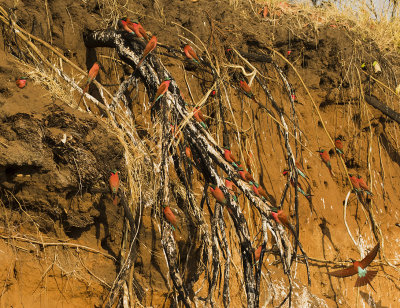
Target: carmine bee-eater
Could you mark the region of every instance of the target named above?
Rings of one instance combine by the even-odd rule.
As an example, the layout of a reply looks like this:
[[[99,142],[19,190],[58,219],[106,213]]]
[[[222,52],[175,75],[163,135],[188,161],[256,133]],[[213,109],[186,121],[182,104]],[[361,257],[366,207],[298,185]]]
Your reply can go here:
[[[308,178],[305,174],[305,173],[302,167],[299,162],[295,162],[296,169],[299,175],[306,179]]]
[[[333,176],[332,167],[331,165],[329,153],[325,150],[324,149],[316,151],[320,153],[320,156],[322,160],[325,164],[329,170],[329,171],[332,177]]]
[[[195,107],[193,109],[193,115],[197,122],[201,124],[201,126],[205,129],[207,129],[207,126],[204,121],[206,121],[205,120],[204,116],[202,112],[199,108]]]
[[[297,191],[304,195],[308,200],[311,200],[311,197],[312,195],[305,192],[302,187],[299,181],[297,183]],[[285,170],[281,173],[284,175],[288,175],[289,171],[288,169],[283,169]],[[295,183],[293,179],[294,178],[290,178],[290,182],[293,187],[295,187]]]
[[[240,80],[240,86],[243,91],[245,95],[253,100],[257,103],[257,100],[256,100],[254,95],[250,87],[245,80]]]
[[[359,261],[355,261],[350,267],[340,270],[328,273],[329,275],[342,278],[351,276],[357,274],[358,276],[357,281],[356,279],[355,287],[360,287],[369,284],[374,291],[376,292],[374,288],[372,287],[371,282],[377,274],[377,271],[367,271],[365,268],[373,261],[376,256],[379,249],[380,244],[378,243],[367,255],[363,260]]]
[[[252,188],[254,192],[264,200],[265,200],[269,197],[268,196],[265,190],[262,186],[255,182],[253,182]]]
[[[336,138],[335,139],[335,149],[337,153],[338,154],[342,156],[343,157],[344,155],[342,139],[344,139],[340,136]]]
[[[125,17],[120,20],[124,22],[125,22],[128,28],[134,32],[138,38],[141,38],[146,40],[147,41],[149,40],[146,32],[142,25],[136,20],[130,20],[129,18]],[[129,30],[128,32],[130,32]]]
[[[16,83],[17,87],[19,87],[21,89],[25,87],[26,86],[27,78],[25,77],[21,77],[17,79],[16,78]]]
[[[120,21],[120,25],[122,25],[123,29],[127,32],[131,34],[133,34],[133,30],[128,26],[127,22],[122,19]]]
[[[214,184],[210,184],[210,189],[213,196],[216,200],[218,202],[223,205],[226,205],[227,201],[224,194],[219,187],[218,187]]]
[[[82,99],[84,95],[89,89],[89,87],[90,85],[97,76],[100,68],[101,68],[101,64],[99,62],[95,62],[89,71],[88,76],[88,78],[84,86],[83,87],[83,92],[78,103],[77,108],[78,108]]]
[[[169,87],[171,80],[171,78],[166,78],[160,85],[154,97],[154,99],[150,107],[151,109],[157,101],[166,93]]]
[[[246,170],[245,171],[243,167],[239,167],[238,170],[238,172],[240,176],[242,179],[243,180],[249,183],[250,184],[251,184],[255,181],[252,175]]]
[[[188,159],[193,160],[192,152],[190,148],[191,147],[186,146],[185,151],[185,153]]]
[[[237,200],[237,196],[240,195],[239,191],[236,185],[233,183],[231,178],[230,177],[226,177],[225,180],[225,185],[235,200],[236,202]]]
[[[352,184],[353,188],[356,193],[361,192],[361,188],[357,177],[354,175],[349,173],[349,178]]]
[[[230,150],[230,146],[224,146],[224,156],[225,160],[232,164],[235,168],[239,168],[238,167],[236,163],[236,159],[233,155]]]
[[[183,48],[185,54],[187,58],[191,60],[197,64],[200,64],[200,60],[195,52],[191,46],[187,44],[186,46],[185,44],[184,50]]]
[[[156,48],[157,44],[157,40],[156,36],[152,36],[152,37],[148,43],[147,44],[143,52],[143,54],[141,58],[136,66],[134,73],[136,73],[136,71],[140,66],[150,52],[151,52]]]
[[[289,229],[292,233],[294,237],[296,237],[296,233],[293,226],[290,223],[286,215],[283,211],[276,208],[272,208],[271,210],[271,214],[274,220],[279,224],[279,223],[283,225]]]
[[[177,227],[177,220],[170,207],[166,205],[163,205],[163,212],[165,217],[167,221],[171,224],[173,230],[174,232]]]
[[[113,201],[113,205],[116,206],[118,201],[117,200],[117,194],[119,187],[119,172],[115,170],[112,170],[109,179],[109,183],[112,194],[114,196]]]
[[[254,254],[256,263],[260,258],[260,257],[262,249],[262,245],[261,245],[255,250]]]
[[[358,185],[359,183],[360,188],[368,194],[372,196],[373,196],[373,195],[368,186],[360,175],[357,175],[358,181]]]

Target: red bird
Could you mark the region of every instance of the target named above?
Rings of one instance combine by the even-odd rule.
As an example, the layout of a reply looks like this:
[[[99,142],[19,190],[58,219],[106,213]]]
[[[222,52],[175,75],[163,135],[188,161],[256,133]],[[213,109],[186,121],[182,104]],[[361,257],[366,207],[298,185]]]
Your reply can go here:
[[[297,191],[304,195],[310,202],[311,198],[311,194],[305,192],[302,187],[300,183],[301,182],[297,182]],[[288,175],[289,171],[289,169],[283,169],[285,170],[281,173],[284,175]],[[293,179],[294,178],[290,178],[290,182],[293,187],[295,187],[295,183]],[[302,174],[301,171],[297,170],[299,174],[301,175]],[[295,168],[297,169],[297,167]]]
[[[239,191],[236,185],[233,183],[231,178],[230,177],[226,177],[225,180],[225,185],[231,194],[235,197],[237,197],[237,195],[240,195]],[[235,198],[235,201],[237,201],[237,198]]]
[[[288,219],[286,215],[282,210],[278,210],[277,208],[272,208],[271,210],[271,214],[274,220],[279,224],[279,223],[283,225],[289,229],[292,233],[294,237],[296,237],[296,233],[293,226],[290,224]]]
[[[255,182],[253,182],[252,188],[254,192],[264,200],[268,198],[267,194],[264,188],[257,183]]]
[[[357,177],[351,174],[349,174],[349,178],[352,184],[353,188],[355,191],[356,192],[361,192],[361,188]]]
[[[299,175],[306,179],[308,178],[303,169],[300,163],[299,162],[295,162],[295,164],[297,171]]]
[[[128,26],[127,22],[122,19],[121,18],[120,22],[122,26],[125,31],[131,34],[133,34],[133,30]]]
[[[238,201],[237,196],[240,195],[240,194],[237,187],[232,181],[230,177],[226,177],[225,180],[225,185],[236,202]]]
[[[112,170],[109,179],[109,183],[111,190],[113,197],[114,195],[113,201],[113,205],[117,206],[117,194],[119,187],[119,172],[115,170]]]
[[[252,99],[257,103],[257,100],[255,98],[254,94],[253,94],[251,89],[249,85],[248,85],[246,81],[242,80],[240,80],[240,86],[243,91],[245,95]]]
[[[241,167],[239,167],[238,170],[239,174],[243,180],[251,184],[255,181],[252,175],[246,170],[245,170]]]
[[[190,160],[194,160],[193,159],[192,153],[190,147],[187,146],[185,150],[185,153],[188,159],[189,158]]]
[[[157,101],[166,93],[169,87],[171,80],[170,78],[166,78],[160,85],[154,97],[154,100],[150,107],[151,109]]]
[[[121,22],[125,22],[128,28],[133,31],[139,39],[140,38],[145,39],[147,42],[149,39],[145,30],[141,24],[136,20],[131,20],[128,18],[125,17],[121,19]],[[131,33],[132,31],[127,31]],[[125,27],[124,25],[124,29],[126,30]]]
[[[236,159],[233,155],[230,150],[230,146],[225,146],[224,149],[224,156],[225,160],[232,164],[235,168],[239,168],[238,167],[236,163]]]
[[[207,129],[207,126],[204,121],[205,121],[204,115],[203,114],[199,108],[195,107],[194,107],[193,111],[193,115],[197,122],[201,124],[203,128]]]
[[[95,62],[89,71],[88,76],[88,78],[83,88],[83,92],[81,97],[78,103],[77,108],[78,108],[82,99],[84,95],[89,89],[89,87],[90,85],[97,76],[100,68],[101,66],[101,64],[97,62]]]
[[[320,153],[320,156],[322,160],[328,168],[331,175],[332,176],[333,176],[332,167],[331,165],[329,153],[325,150],[324,149],[316,151]]]
[[[365,268],[373,261],[376,256],[379,249],[380,244],[378,243],[363,260],[359,261],[361,262],[356,261],[349,267],[344,269],[328,273],[329,275],[342,278],[344,277],[348,277],[353,275],[358,274],[358,277],[355,284],[355,287],[360,287],[369,284],[374,291],[375,291],[371,284],[371,282],[377,274],[377,271],[367,271]]]
[[[169,206],[163,205],[164,209],[163,212],[166,219],[172,226],[174,232],[177,227],[177,220],[175,216]]]
[[[343,157],[344,155],[342,139],[341,137],[337,137],[335,140],[335,148],[337,153]]]
[[[373,195],[368,186],[360,175],[356,176],[358,177],[358,183],[361,189],[367,193],[368,194],[372,196]]]
[[[152,37],[148,43],[147,44],[143,52],[142,58],[141,58],[136,66],[135,70],[134,74],[135,73],[137,69],[138,69],[149,53],[153,51],[156,48],[157,44],[157,40],[156,36],[152,36]]]
[[[16,80],[16,85],[21,89],[25,87],[26,86],[27,78],[25,77],[21,77]]]
[[[210,189],[213,196],[216,200],[218,202],[223,205],[226,205],[227,201],[224,194],[221,190],[220,188],[213,184],[210,184]]]
[[[197,64],[200,64],[200,60],[197,55],[193,49],[190,45],[185,45],[184,49],[183,49],[185,54],[187,58],[191,60]]]
[[[262,247],[262,245],[260,245],[254,253],[255,257],[255,261],[257,262],[260,258]]]

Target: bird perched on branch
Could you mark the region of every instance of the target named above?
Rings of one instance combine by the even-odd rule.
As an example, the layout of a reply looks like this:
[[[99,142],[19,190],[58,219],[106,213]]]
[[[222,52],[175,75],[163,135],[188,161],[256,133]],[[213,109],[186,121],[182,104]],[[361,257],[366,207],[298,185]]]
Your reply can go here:
[[[154,99],[150,107],[151,108],[153,108],[154,104],[166,93],[169,87],[171,80],[171,78],[167,77],[160,85],[154,97]]]
[[[119,21],[119,25],[122,26],[123,29],[127,32],[131,34],[134,34],[133,30],[128,26],[127,22],[122,19]]]
[[[186,146],[185,151],[186,157],[190,160],[191,160],[192,162],[193,158],[192,152],[189,146]]]
[[[349,173],[349,178],[352,184],[353,188],[353,189],[356,193],[361,192],[361,188],[357,177],[354,175]]]
[[[255,250],[254,254],[256,263],[259,261],[262,249],[262,245],[261,245]]]
[[[239,81],[240,85],[241,89],[242,89],[244,94],[248,97],[252,99],[254,102],[258,103],[250,87],[245,80],[241,80]]]
[[[331,165],[329,153],[326,150],[322,149],[317,151],[315,151],[320,153],[320,157],[327,167],[331,175],[332,176],[333,176],[332,167]]]
[[[194,105],[193,111],[193,115],[197,122],[205,129],[207,129],[207,125],[205,123],[205,118],[201,110],[195,106]]]
[[[250,184],[251,184],[255,181],[252,175],[246,170],[242,167],[239,167],[238,170],[238,172],[240,176],[242,179],[243,180]]]
[[[112,170],[109,179],[109,183],[112,194],[114,198],[113,199],[113,205],[116,206],[118,202],[117,199],[117,195],[119,187],[119,172],[115,170]]]
[[[296,169],[299,175],[303,177],[304,179],[308,179],[308,178],[299,162],[296,161],[295,164]]]
[[[121,19],[121,23],[124,25],[124,22],[126,26],[135,33],[138,38],[145,39],[147,42],[149,39],[145,30],[141,24],[136,20],[130,20],[129,18],[125,17]],[[125,25],[123,29],[127,30],[125,27]],[[132,33],[129,31],[128,31],[128,32]]]
[[[83,89],[83,92],[78,103],[77,108],[78,108],[82,99],[84,95],[89,89],[90,84],[94,81],[97,76],[100,69],[104,70],[102,66],[99,62],[95,62],[91,68],[88,73],[88,78],[85,84],[82,89]]]
[[[22,89],[26,86],[27,78],[25,77],[21,77],[17,79],[16,78],[16,82],[17,88],[18,86],[21,90]]]
[[[235,168],[239,168],[238,167],[236,163],[237,160],[236,159],[232,153],[229,145],[225,145],[227,146],[224,146],[224,156],[225,160],[232,164]]]
[[[276,208],[272,208],[271,210],[271,214],[274,220],[279,224],[281,224],[288,228],[296,239],[297,239],[296,233],[294,228],[290,223],[286,215],[283,211]]]
[[[343,158],[344,156],[343,145],[342,140],[343,142],[343,137],[341,136],[337,136],[339,137],[335,138],[335,147],[336,153],[342,156]]]
[[[311,194],[305,192],[302,187],[300,183],[298,181],[297,183],[297,191],[304,195],[308,200],[311,200]],[[284,175],[288,175],[289,173],[289,169],[283,169],[285,170],[281,173]],[[291,185],[294,187],[295,187],[295,183],[292,177],[291,176],[290,181]]]
[[[253,182],[252,188],[256,195],[260,196],[263,199],[261,200],[265,200],[269,197],[268,196],[264,188],[257,183],[255,182]]]
[[[368,186],[360,175],[357,175],[358,181],[358,183],[360,187],[363,190],[361,191],[365,191],[368,195],[374,196],[373,195],[371,191]]]
[[[143,52],[143,54],[141,58],[136,66],[135,70],[133,74],[133,75],[135,74],[137,70],[148,55],[151,52],[156,48],[157,44],[157,40],[156,36],[152,36],[152,37],[147,44]]]
[[[170,207],[166,205],[163,205],[163,212],[165,217],[167,221],[171,224],[173,230],[174,232],[177,227],[177,220]]]
[[[214,184],[210,184],[210,189],[213,196],[216,200],[218,202],[223,205],[226,205],[227,201],[224,194],[221,189]]]
[[[237,196],[240,195],[239,191],[236,185],[233,183],[231,178],[230,177],[226,177],[225,180],[225,185],[235,200],[236,202],[237,200]]]
[[[373,261],[376,256],[380,246],[379,242],[367,255],[364,259],[359,262],[353,260],[353,264],[349,267],[344,269],[328,273],[329,275],[342,278],[351,276],[357,274],[358,276],[357,281],[356,279],[355,287],[360,287],[369,284],[374,291],[376,292],[374,288],[372,287],[371,282],[377,274],[377,271],[367,271],[365,268]]]
[[[185,54],[187,58],[197,64],[200,64],[200,60],[195,52],[191,46],[187,44],[188,45],[185,45],[183,49]]]

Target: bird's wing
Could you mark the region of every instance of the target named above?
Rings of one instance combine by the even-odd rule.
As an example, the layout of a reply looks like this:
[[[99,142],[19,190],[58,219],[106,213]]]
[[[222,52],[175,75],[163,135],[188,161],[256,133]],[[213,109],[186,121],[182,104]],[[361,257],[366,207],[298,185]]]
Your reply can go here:
[[[364,269],[373,261],[376,256],[379,249],[380,244],[378,243],[371,251],[360,263],[362,268]]]
[[[156,93],[156,97],[160,95],[165,92],[166,92],[167,86],[165,83],[162,83]]]
[[[348,277],[356,274],[357,273],[357,269],[355,269],[353,265],[349,267],[344,269],[331,272],[327,273],[332,276],[339,277]]]
[[[205,122],[205,118],[202,112],[199,110],[199,114],[198,112],[200,119],[204,122]]]

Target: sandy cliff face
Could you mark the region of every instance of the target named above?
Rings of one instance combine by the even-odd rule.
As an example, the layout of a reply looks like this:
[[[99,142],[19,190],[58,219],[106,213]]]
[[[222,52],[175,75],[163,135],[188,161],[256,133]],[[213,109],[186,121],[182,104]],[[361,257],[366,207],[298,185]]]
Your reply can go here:
[[[224,119],[233,153],[244,163],[250,154],[250,167],[254,178],[266,189],[271,205],[279,205],[287,180],[281,173],[287,166],[287,154],[278,109],[273,106],[255,80],[251,83],[256,98],[268,111],[243,95],[232,77],[247,66],[237,55],[229,63],[224,54],[224,46],[236,47],[262,75],[288,126],[291,147],[309,179],[300,179],[301,186],[312,195],[310,200],[298,194],[299,239],[309,258],[311,286],[307,286],[307,271],[302,256],[292,265],[293,307],[398,307],[398,234],[399,136],[398,124],[365,102],[364,94],[372,95],[398,112],[398,98],[390,89],[395,89],[399,59],[389,50],[381,49],[372,41],[352,31],[353,22],[319,18],[303,8],[283,6],[264,19],[255,13],[260,6],[254,3],[196,2],[186,1],[144,2],[121,4],[98,1],[81,2],[49,1],[47,7],[40,1],[20,1],[13,10],[20,26],[49,43],[86,71],[86,61],[95,55],[104,64],[107,74],[100,72],[99,81],[111,91],[134,70],[119,61],[113,51],[106,48],[86,49],[81,35],[85,29],[103,29],[111,26],[113,16],[143,16],[141,23],[164,44],[178,49],[181,40],[190,39],[196,43],[198,53],[206,59],[206,49],[220,69],[225,117],[221,119],[217,97],[209,97],[203,108],[210,134],[222,148]],[[30,65],[35,62],[29,54],[22,56],[8,34],[2,38],[7,49],[0,52],[0,256],[1,307],[101,307],[109,298],[109,293],[129,251],[128,224],[122,204],[113,205],[108,183],[110,170],[119,170],[121,183],[130,204],[137,204],[149,194],[157,194],[159,169],[143,171],[143,186],[135,189],[128,164],[150,158],[158,165],[160,157],[160,126],[151,122],[148,93],[140,82],[128,89],[134,126],[148,154],[126,154],[131,148],[104,112],[89,104],[90,113],[75,108],[80,96],[73,90],[67,98],[58,94]],[[133,282],[122,287],[126,294],[133,292],[131,303],[136,301],[145,306],[175,307],[177,299],[162,246],[162,213],[155,203],[148,202],[134,210],[138,228],[131,269],[126,279]],[[175,232],[178,266],[190,298],[200,307],[206,302],[212,278],[212,245],[204,246],[203,227],[210,233],[215,200],[208,194],[210,204],[202,207],[200,211],[205,223],[202,227],[187,214],[185,188],[179,181],[170,160],[171,209],[178,219],[179,228]],[[172,55],[160,47],[159,57],[176,81],[185,100],[198,102],[214,83],[208,69],[189,65],[180,54]],[[260,307],[278,306],[288,293],[289,281],[283,270],[272,233],[268,233],[267,250],[263,262],[260,290]],[[230,295],[232,307],[247,306],[239,241],[230,213],[224,208],[222,218],[226,226],[226,238],[230,253]],[[350,258],[361,260],[378,240],[381,244],[380,252],[372,265],[379,273],[372,283],[376,293],[370,287],[354,288],[356,277],[340,279],[326,275],[330,271],[350,265]],[[262,241],[260,214],[242,194],[238,199],[255,250]],[[222,307],[226,256],[222,233],[218,231],[219,271],[213,295],[215,306]],[[361,174],[375,195],[369,199],[363,194],[360,202],[351,191],[347,173]],[[268,53],[295,90],[294,115],[287,91],[272,63],[258,60]],[[205,177],[199,167],[192,174],[195,204],[200,207]],[[282,205],[291,222],[295,224],[294,189],[290,186]],[[342,160],[335,152],[330,139],[343,135],[344,155]],[[319,149],[329,150],[333,172],[332,176],[317,153]],[[15,87],[15,78],[31,72],[25,89]],[[373,60],[379,60],[383,73],[375,74],[372,67]],[[3,1],[3,7],[13,7],[13,1]],[[56,63],[56,56],[48,51],[48,59]],[[15,56],[30,64],[24,67]],[[97,96],[94,85],[89,92]],[[360,69],[365,61],[368,70]],[[140,195],[128,194],[140,190]]]

